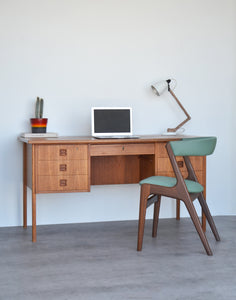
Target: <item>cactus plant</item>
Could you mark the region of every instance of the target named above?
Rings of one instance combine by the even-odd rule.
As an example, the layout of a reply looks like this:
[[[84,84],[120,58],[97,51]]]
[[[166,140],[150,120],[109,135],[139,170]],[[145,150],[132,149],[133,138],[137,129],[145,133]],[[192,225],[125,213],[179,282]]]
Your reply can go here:
[[[46,133],[47,122],[48,120],[47,118],[43,118],[43,111],[44,101],[42,98],[38,97],[37,96],[35,107],[35,118],[32,118],[30,119],[31,123],[32,133]]]
[[[35,118],[43,118],[43,110],[44,100],[41,98],[37,97],[35,108]]]

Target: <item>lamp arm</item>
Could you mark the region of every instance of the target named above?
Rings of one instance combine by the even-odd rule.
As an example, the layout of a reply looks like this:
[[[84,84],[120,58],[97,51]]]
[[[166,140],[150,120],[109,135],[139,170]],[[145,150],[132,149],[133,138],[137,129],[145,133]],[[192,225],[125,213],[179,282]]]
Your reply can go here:
[[[173,97],[176,101],[177,103],[185,114],[187,118],[176,127],[174,128],[169,128],[168,127],[167,132],[175,132],[187,122],[191,119],[191,117],[187,112],[176,96],[173,91],[169,88],[168,89],[168,90]]]

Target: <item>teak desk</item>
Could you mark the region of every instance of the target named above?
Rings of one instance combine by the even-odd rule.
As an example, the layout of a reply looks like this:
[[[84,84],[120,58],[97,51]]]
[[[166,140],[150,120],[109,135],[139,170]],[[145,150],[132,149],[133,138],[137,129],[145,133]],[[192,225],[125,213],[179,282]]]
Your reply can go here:
[[[166,151],[165,146],[168,141],[180,139],[187,136],[142,136],[138,139],[96,139],[89,137],[70,137],[48,138],[19,138],[23,145],[23,227],[27,228],[27,185],[32,191],[32,241],[36,243],[36,194],[43,193],[90,192],[90,185],[125,184],[137,183],[142,179],[153,175],[174,176],[174,174]],[[192,157],[191,159],[199,181],[206,188],[206,157]],[[182,157],[178,157],[177,160],[184,176],[187,176],[187,171]],[[177,219],[179,219],[179,200],[177,200]],[[205,218],[203,215],[203,227],[205,230]]]

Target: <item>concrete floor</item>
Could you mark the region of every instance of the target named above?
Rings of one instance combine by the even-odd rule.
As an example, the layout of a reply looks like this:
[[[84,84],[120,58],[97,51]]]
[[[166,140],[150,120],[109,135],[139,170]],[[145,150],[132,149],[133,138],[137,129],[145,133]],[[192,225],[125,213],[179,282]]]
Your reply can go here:
[[[147,220],[143,249],[141,253],[136,251],[137,221],[38,226],[38,243],[31,243],[31,227],[26,230],[20,227],[0,228],[0,300],[57,299],[106,300],[147,299],[212,300],[236,299],[236,216],[226,217],[214,217],[222,241],[217,243],[208,228],[207,236],[214,254],[211,258],[207,255],[189,218],[178,221],[174,219],[160,219],[157,239],[152,239],[151,234],[151,222]]]

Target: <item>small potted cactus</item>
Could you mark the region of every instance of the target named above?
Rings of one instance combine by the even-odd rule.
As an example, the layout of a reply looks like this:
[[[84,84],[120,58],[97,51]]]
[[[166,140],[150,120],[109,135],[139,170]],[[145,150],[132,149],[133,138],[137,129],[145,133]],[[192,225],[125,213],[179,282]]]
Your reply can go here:
[[[41,98],[37,97],[35,108],[35,118],[32,118],[30,119],[31,123],[32,133],[46,133],[47,123],[48,119],[47,118],[43,118],[43,110],[44,100]]]

